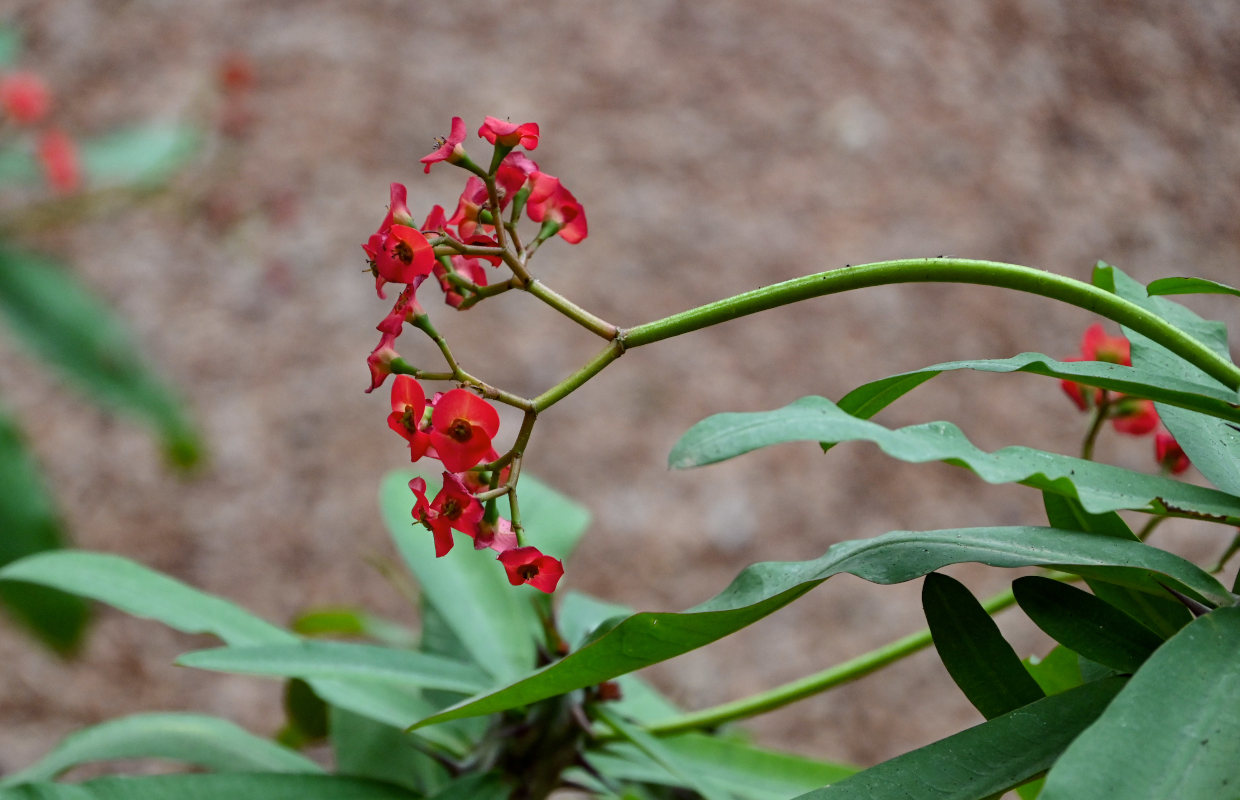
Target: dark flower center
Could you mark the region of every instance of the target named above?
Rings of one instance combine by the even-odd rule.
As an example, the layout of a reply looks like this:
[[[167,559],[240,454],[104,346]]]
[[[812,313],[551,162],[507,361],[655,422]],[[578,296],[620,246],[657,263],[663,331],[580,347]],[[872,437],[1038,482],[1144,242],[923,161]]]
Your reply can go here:
[[[472,427],[468,420],[458,418],[453,421],[449,427],[447,433],[449,437],[458,442],[463,443],[469,441],[472,436]]]

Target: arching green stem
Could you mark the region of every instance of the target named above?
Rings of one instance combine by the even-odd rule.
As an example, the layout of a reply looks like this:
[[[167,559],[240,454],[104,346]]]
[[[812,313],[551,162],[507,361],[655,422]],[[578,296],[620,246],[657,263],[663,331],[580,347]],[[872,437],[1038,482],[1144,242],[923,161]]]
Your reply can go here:
[[[889,261],[846,267],[774,284],[620,332],[627,348],[642,346],[760,311],[807,299],[873,286],[916,282],[963,283],[1001,287],[1039,295],[1081,307],[1133,329],[1174,352],[1233,389],[1240,389],[1240,369],[1199,341],[1136,304],[1087,283],[1045,271],[1007,263],[951,258],[924,258]]]

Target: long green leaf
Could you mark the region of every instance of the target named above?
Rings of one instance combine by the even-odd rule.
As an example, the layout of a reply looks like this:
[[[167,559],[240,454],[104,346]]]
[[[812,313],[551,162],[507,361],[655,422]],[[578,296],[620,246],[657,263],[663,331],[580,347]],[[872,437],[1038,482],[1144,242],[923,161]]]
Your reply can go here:
[[[451,776],[446,767],[420,749],[418,740],[403,731],[401,727],[386,725],[338,707],[332,707],[330,711],[330,734],[337,773],[346,776],[379,780],[426,794],[431,794],[447,785]]]
[[[59,549],[67,544],[67,536],[33,457],[24,445],[19,431],[10,417],[0,408],[0,567],[34,553]],[[52,648],[64,654],[72,653],[79,644],[89,616],[88,606],[76,596],[38,585],[10,582],[0,584],[0,601],[12,616]]]
[[[295,635],[261,619],[230,602],[202,592],[127,559],[113,555],[76,551],[61,551],[31,556],[0,569],[0,581],[23,581],[53,587],[107,603],[137,617],[157,620],[168,626],[187,633],[210,633],[233,645],[294,644],[300,640]],[[308,682],[325,701],[389,724],[404,726],[435,711],[437,707],[423,699],[415,690],[374,682],[346,682],[334,679],[316,678]],[[435,729],[421,732],[429,740],[458,752],[462,747],[459,740]]]
[[[0,569],[0,581],[25,581],[55,588],[104,602],[137,617],[155,619],[177,630],[188,633],[210,633],[231,644],[239,645],[298,641],[294,635],[253,615],[232,603],[191,588],[183,583],[120,556],[80,551],[60,551],[31,556]]]
[[[1172,635],[1192,619],[1191,614],[1184,605],[1173,599],[1135,590],[1094,577],[1086,581],[1094,594],[1139,621],[1164,639]],[[1053,527],[1117,537],[1137,542],[1137,537],[1119,515],[1114,512],[1090,514],[1074,498],[1043,492],[1043,499],[1049,524]]]
[[[38,360],[59,370],[62,376],[92,401],[138,416],[157,430],[171,459],[182,464],[190,464],[200,456],[201,445],[176,393],[149,368],[122,320],[65,269],[47,257],[0,245],[0,313]]]
[[[1069,747],[1047,777],[1042,800],[1069,800],[1118,796],[1128,800],[1219,800],[1240,795],[1240,608],[1221,608],[1191,622],[1144,663],[1102,716]]]
[[[1147,291],[1149,296],[1199,293],[1204,294],[1226,294],[1240,296],[1240,289],[1224,284],[1202,278],[1190,277],[1174,277],[1155,280],[1148,284]]]
[[[769,412],[716,414],[694,425],[674,447],[668,461],[673,468],[694,467],[725,460],[762,447],[793,441],[868,441],[878,445],[888,456],[914,463],[940,461],[966,467],[991,484],[1016,482],[1050,492],[1075,497],[1088,512],[1099,513],[1124,509],[1198,517],[1240,525],[1240,497],[1158,476],[1147,475],[1108,465],[1023,447],[1007,447],[990,454],[974,446],[954,424],[937,422],[892,429],[851,416],[826,398],[810,396]]]
[[[249,732],[226,720],[204,715],[183,713],[147,713],[120,718],[80,730],[68,736],[38,763],[0,779],[0,787],[52,779],[72,767],[93,762],[135,758],[156,758],[182,762],[217,772],[269,772],[322,773],[322,768],[302,755]]]
[[[0,800],[220,800],[228,798],[260,798],[264,800],[415,800],[421,796],[388,784],[326,775],[296,775],[258,773],[254,774],[217,774],[165,775],[142,777],[107,777],[76,784],[36,783],[0,790]]]
[[[933,572],[926,575],[923,585],[922,604],[935,647],[945,668],[973,706],[987,719],[992,719],[1045,697],[1038,684],[1023,666],[1019,657],[1003,637],[993,619],[964,585],[950,577]]]
[[[824,788],[800,796],[795,800],[832,800],[836,798],[864,798],[868,800],[981,800],[998,794],[1047,770],[1074,738],[1100,715],[1123,685],[1123,678],[1109,678],[1056,694],[919,749],[890,760]],[[1093,798],[1120,797],[1125,795],[1102,793],[1087,796]]]
[[[412,687],[438,689],[466,694],[483,691],[492,685],[488,676],[475,666],[450,659],[414,651],[351,643],[304,641],[287,644],[237,646],[198,651],[182,655],[176,660],[179,665],[211,670],[268,676],[393,682]]]
[[[165,180],[191,158],[200,148],[202,137],[198,129],[188,125],[166,124],[150,124],[111,132],[100,137],[81,142],[81,155],[84,171],[91,187],[140,183],[149,185]]]
[[[681,770],[676,754],[659,740],[641,729],[623,720],[606,709],[599,707],[595,712],[600,721],[609,726],[633,747],[664,770],[672,777],[674,784],[691,790],[706,800],[731,800],[731,792],[698,779],[695,775]]]
[[[1087,658],[1122,673],[1133,673],[1163,643],[1163,639],[1117,608],[1087,592],[1048,578],[1028,575],[1013,582],[1013,592],[1020,607],[1038,627],[1058,642]]]
[[[1240,432],[1226,422],[1157,402],[1156,407],[1162,420],[1201,474],[1217,487],[1234,495],[1240,495]],[[1229,357],[1227,328],[1220,322],[1203,319],[1185,306],[1162,297],[1147,297],[1145,287],[1116,268],[1100,263],[1094,273],[1094,283],[1144,307],[1207,344],[1218,354]],[[1195,366],[1133,330],[1124,328],[1132,344],[1133,365],[1195,382],[1222,385]]]
[[[859,771],[853,766],[817,761],[787,753],[763,749],[719,735],[686,734],[657,740],[663,753],[673,762],[679,772],[693,776],[694,780],[749,800],[780,800],[844,778]],[[610,743],[601,751],[587,753],[586,758],[599,772],[613,780],[679,786],[684,786],[669,772],[630,743]]]
[[[500,680],[510,680],[528,671],[535,662],[535,644],[541,634],[541,626],[532,603],[539,593],[530,587],[512,587],[492,551],[474,551],[462,533],[454,550],[441,559],[435,557],[431,534],[412,520],[411,511],[414,499],[407,482],[418,473],[401,471],[388,474],[381,487],[381,508],[386,522],[406,563],[421,584],[425,597],[440,613],[443,620],[470,654],[474,662]],[[523,525],[529,542],[552,554],[568,554],[588,523],[589,514],[580,506],[528,476],[523,476],[519,486]],[[438,485],[439,477],[426,473],[422,475],[432,488]]]
[[[944,372],[962,370],[998,373],[1023,372],[1061,379],[1179,406],[1233,421],[1240,421],[1240,397],[1213,381],[1193,381],[1153,370],[1130,367],[1112,363],[1087,361],[1063,362],[1039,353],[1027,352],[1007,359],[970,360],[947,362],[871,382],[852,390],[839,401],[838,406],[859,418],[868,419],[914,388]]]
[[[1142,543],[1044,528],[1013,527],[917,532],[897,531],[869,539],[842,542],[831,547],[821,558],[803,562],[768,562],[747,567],[723,592],[707,602],[682,613],[638,613],[617,622],[565,658],[494,693],[469,700],[417,723],[421,725],[512,708],[608,680],[703,646],[751,624],[801,596],[831,576],[846,572],[876,583],[897,583],[913,579],[952,563],[977,562],[1001,567],[1046,566],[1082,575],[1105,571],[1111,580],[1161,593],[1160,581],[1186,594],[1211,603],[1230,603],[1231,595],[1221,584],[1190,562]]]

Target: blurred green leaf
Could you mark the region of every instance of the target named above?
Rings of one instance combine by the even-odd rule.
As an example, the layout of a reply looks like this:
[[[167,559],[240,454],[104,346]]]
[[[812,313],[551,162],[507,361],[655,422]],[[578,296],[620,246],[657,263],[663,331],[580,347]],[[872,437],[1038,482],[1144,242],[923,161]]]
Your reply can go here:
[[[988,720],[1041,699],[1045,696],[1038,684],[1028,672],[991,617],[963,584],[947,576],[932,572],[924,576],[922,604],[935,647],[945,668],[973,706]]]
[[[389,784],[325,775],[289,775],[269,773],[252,774],[214,774],[164,775],[140,777],[106,777],[75,784],[35,783],[0,790],[0,800],[220,800],[224,798],[260,798],[264,800],[416,800],[420,796]]]
[[[88,185],[94,188],[104,186],[130,184],[149,184],[162,182],[189,160],[200,149],[202,137],[197,128],[182,124],[150,124],[112,132],[103,136],[81,142],[81,158]]]
[[[1149,296],[1198,293],[1203,294],[1226,294],[1240,296],[1240,289],[1206,279],[1193,277],[1172,277],[1155,280],[1148,284],[1147,291]]]
[[[157,758],[186,763],[216,772],[267,772],[322,773],[322,768],[303,756],[247,731],[228,721],[206,715],[182,713],[146,713],[120,718],[79,730],[63,739],[48,755],[30,767],[0,778],[0,787],[52,779],[72,767],[93,762],[135,758]]]
[[[853,766],[819,761],[786,753],[758,748],[725,736],[694,733],[657,739],[664,757],[671,760],[679,772],[692,776],[695,781],[748,800],[780,800],[841,779],[859,771]],[[613,742],[596,752],[588,752],[585,759],[601,773],[614,780],[680,786],[685,786],[673,774],[635,746],[624,742]]]
[[[1107,582],[1098,577],[1091,577],[1085,581],[1096,596],[1123,611],[1165,639],[1173,634],[1192,619],[1191,614],[1183,604],[1169,597],[1163,597]],[[1052,527],[1117,537],[1137,542],[1137,537],[1119,515],[1114,512],[1092,514],[1086,511],[1076,499],[1044,491],[1043,499],[1049,523]]]
[[[302,614],[292,621],[290,628],[296,633],[306,636],[348,636],[369,638],[394,647],[413,647],[418,639],[414,632],[396,623],[375,616],[361,609],[342,607],[313,609]]]
[[[597,707],[594,712],[598,720],[608,726],[625,740],[634,748],[668,774],[675,785],[690,789],[706,800],[731,800],[732,795],[731,788],[727,789],[717,787],[711,782],[699,780],[693,773],[681,770],[678,757],[670,748],[666,748],[660,740],[637,727],[626,722],[603,707]]]
[[[1017,579],[1013,584],[1013,592],[1020,607],[1038,627],[1059,643],[1096,662],[1122,673],[1133,673],[1163,643],[1163,639],[1120,610],[1087,592],[1044,577],[1028,576]]]
[[[1083,684],[1077,654],[1073,651],[1061,645],[1057,645],[1043,658],[1030,657],[1024,661],[1027,670],[1039,685],[1046,695],[1057,694]]]
[[[67,536],[35,462],[12,419],[0,408],[0,567],[37,552],[59,549],[67,544]],[[78,597],[39,585],[12,582],[0,584],[0,601],[13,618],[62,655],[72,653],[79,645],[89,617],[89,607]]]
[[[0,69],[8,69],[16,63],[20,55],[22,47],[22,35],[19,29],[10,25],[0,25]]]
[[[401,727],[382,724],[371,719],[337,707],[331,707],[329,728],[337,773],[347,776],[379,780],[429,795],[449,784],[450,774],[446,767],[421,750],[417,738],[405,733]]]
[[[458,536],[458,545],[443,558],[435,558],[431,534],[411,519],[414,498],[407,482],[418,473],[404,471],[388,474],[381,487],[382,513],[404,559],[423,589],[425,599],[439,611],[442,619],[478,665],[500,680],[510,680],[529,671],[535,663],[535,644],[543,634],[532,600],[542,602],[538,591],[529,586],[511,587],[492,550],[475,551],[464,534]],[[554,556],[567,557],[589,522],[589,515],[584,508],[529,476],[523,474],[519,488],[522,517],[527,542]],[[439,484],[438,476],[429,472],[421,474],[432,488]]]
[[[284,681],[283,703],[286,719],[285,727],[278,733],[276,739],[282,745],[295,749],[300,749],[308,745],[325,739],[328,734],[328,707],[324,701],[315,694],[313,688],[304,680],[295,678]]]
[[[1015,482],[1078,499],[1087,512],[1099,513],[1124,509],[1199,517],[1240,525],[1240,497],[1162,477],[1142,474],[1110,465],[1023,447],[1006,447],[989,454],[974,446],[957,426],[946,422],[935,422],[893,429],[851,416],[826,398],[809,396],[782,408],[765,412],[716,414],[694,425],[673,448],[668,460],[672,468],[695,467],[726,460],[769,445],[799,441],[868,441],[878,445],[888,456],[912,463],[939,461],[970,469],[982,479],[995,484]]]
[[[494,773],[474,773],[458,778],[432,796],[429,800],[509,800],[514,788]]]
[[[1066,800],[1080,798],[1121,797],[1127,800],[1214,800],[1237,797],[1236,773],[1240,758],[1240,608],[1220,608],[1193,621],[1163,645],[1141,667],[1098,720],[1071,745],[1048,775],[1042,800]]]
[[[1124,678],[1111,678],[1050,696],[947,738],[882,763],[816,791],[802,795],[795,800],[831,800],[835,798],[864,798],[868,800],[979,800],[996,795],[1046,771],[1066,747],[1101,714],[1124,684]],[[1090,798],[1119,797],[1124,795],[1101,793]]]
[[[421,721],[419,726],[444,720],[490,713],[524,705],[607,680],[704,646],[751,624],[801,596],[831,576],[846,572],[876,583],[896,583],[911,580],[951,563],[976,562],[1003,567],[1046,566],[1084,576],[1104,572],[1110,580],[1162,594],[1160,582],[1208,602],[1229,603],[1232,596],[1223,586],[1197,566],[1173,554],[1136,542],[1044,528],[1012,527],[916,532],[895,531],[881,536],[835,544],[821,558],[803,562],[768,562],[747,567],[722,593],[703,604],[682,613],[638,613],[621,620],[565,658],[491,694],[473,698]]]
[[[454,660],[415,651],[352,643],[317,641],[302,641],[294,643],[224,647],[187,653],[176,659],[179,665],[209,670],[267,676],[392,682],[407,687],[431,688],[468,694],[486,690],[491,684],[488,676],[475,666]]]
[[[58,370],[64,378],[95,403],[136,415],[155,428],[163,440],[165,451],[174,463],[190,465],[201,455],[201,444],[176,393],[147,366],[121,318],[114,313],[71,274],[51,259],[0,244],[0,313],[39,362]]]

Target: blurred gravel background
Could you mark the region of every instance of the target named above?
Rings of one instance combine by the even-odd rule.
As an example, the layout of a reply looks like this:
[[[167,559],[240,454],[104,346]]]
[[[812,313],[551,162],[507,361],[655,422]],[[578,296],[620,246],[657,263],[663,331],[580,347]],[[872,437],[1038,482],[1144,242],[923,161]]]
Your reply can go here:
[[[403,465],[403,449],[384,423],[386,396],[366,396],[366,358],[388,306],[375,299],[359,246],[382,219],[390,180],[407,182],[415,217],[435,202],[453,208],[465,175],[444,166],[424,177],[417,162],[457,114],[475,130],[485,114],[543,125],[536,160],[584,202],[591,234],[582,245],[547,244],[534,268],[550,285],[607,319],[629,326],[781,279],[852,263],[944,254],[1014,261],[1086,279],[1096,258],[1115,263],[1142,280],[1186,273],[1235,283],[1240,261],[1240,14],[1232,2],[1069,2],[1065,0],[598,2],[475,3],[3,0],[0,18],[26,31],[24,67],[44,72],[58,89],[57,121],[83,135],[146,119],[190,119],[226,129],[165,195],[126,213],[89,217],[30,237],[28,244],[63,254],[135,326],[150,356],[183,388],[208,438],[210,464],[190,480],[169,473],[146,432],[93,411],[0,338],[0,391],[24,424],[81,547],[125,554],[281,622],[316,604],[359,604],[413,624],[410,610],[367,560],[394,558],[375,505],[383,472]],[[950,466],[896,464],[868,446],[782,446],[701,471],[667,472],[666,452],[689,425],[714,411],[771,409],[810,393],[837,398],[863,381],[949,359],[1075,353],[1089,314],[1045,300],[974,287],[905,285],[816,300],[634,351],[539,421],[525,468],[589,506],[596,518],[564,585],[648,610],[677,610],[709,598],[751,561],[814,558],[836,541],[904,529],[1043,522],[1035,491],[989,486]],[[173,668],[175,655],[210,643],[104,609],[81,659],[62,663],[0,623],[0,770],[26,766],[72,729],[135,710],[196,710],[224,715],[259,733],[278,729],[279,684]],[[922,626],[917,584],[883,588],[841,576],[736,638],[651,670],[655,682],[689,709],[719,703],[822,669]],[[981,721],[926,652],[877,676],[750,723],[759,741],[822,757],[869,764]],[[945,375],[881,416],[889,425],[952,418],[983,448],[1023,443],[1072,454],[1086,424],[1052,381],[1029,376]],[[422,298],[470,370],[520,394],[537,394],[593,354],[596,342],[528,297],[508,296],[466,316],[453,314],[425,290]],[[252,61],[257,83],[241,107],[226,108],[214,84],[221,62],[238,53]],[[1202,558],[1222,547],[1219,530],[1167,524],[1160,541]],[[1152,470],[1152,442],[1109,438],[1101,456]],[[999,590],[1011,576],[981,569],[958,571],[979,594]],[[1234,317],[1235,302],[1201,297],[1189,302],[1203,314]],[[1005,617],[1001,623],[1029,653],[1043,645],[1026,626]],[[434,363],[412,332],[401,349],[412,362]]]

